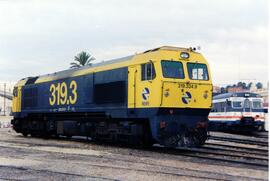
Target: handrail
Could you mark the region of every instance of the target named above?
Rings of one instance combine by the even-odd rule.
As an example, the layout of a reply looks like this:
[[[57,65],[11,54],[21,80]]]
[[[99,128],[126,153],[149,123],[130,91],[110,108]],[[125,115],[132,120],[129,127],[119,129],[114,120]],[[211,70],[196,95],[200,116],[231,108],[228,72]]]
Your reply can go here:
[[[0,97],[2,97],[6,98],[10,100],[12,100],[12,96],[13,98],[12,93],[5,91],[7,92],[5,92],[1,90],[0,91]]]

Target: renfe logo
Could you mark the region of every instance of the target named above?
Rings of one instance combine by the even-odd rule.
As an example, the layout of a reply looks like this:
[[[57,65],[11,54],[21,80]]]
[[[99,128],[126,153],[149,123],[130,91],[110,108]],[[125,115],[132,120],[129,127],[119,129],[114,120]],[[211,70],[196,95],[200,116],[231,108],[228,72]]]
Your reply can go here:
[[[143,89],[142,94],[143,99],[146,101],[149,99],[150,92],[148,88],[147,87]]]
[[[182,101],[184,104],[188,104],[191,100],[192,96],[190,92],[185,92],[185,95],[184,93],[182,97]]]

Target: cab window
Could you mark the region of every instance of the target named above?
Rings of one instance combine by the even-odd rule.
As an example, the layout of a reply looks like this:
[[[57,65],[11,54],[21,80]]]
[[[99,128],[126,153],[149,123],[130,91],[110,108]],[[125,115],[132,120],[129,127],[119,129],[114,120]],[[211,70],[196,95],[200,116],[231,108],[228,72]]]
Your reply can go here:
[[[227,102],[227,101],[225,102],[221,102],[213,103],[213,106],[211,112],[226,112],[228,107],[228,104],[231,104]]]
[[[184,79],[184,73],[183,66],[181,62],[174,61],[162,60],[161,62],[163,77],[165,78],[169,78]]]
[[[253,109],[262,109],[263,108],[262,103],[260,100],[254,100],[253,99],[252,104]]]
[[[154,66],[152,62],[144,64],[141,65],[141,71],[142,69],[141,74],[141,79],[142,81],[147,80],[153,80],[155,78],[156,74],[155,75],[155,70]]]
[[[206,64],[192,63],[187,63],[188,72],[189,76],[190,79],[195,80],[209,80],[207,68]]]
[[[233,101],[232,107],[235,108],[242,108],[243,106],[242,105],[242,101]]]

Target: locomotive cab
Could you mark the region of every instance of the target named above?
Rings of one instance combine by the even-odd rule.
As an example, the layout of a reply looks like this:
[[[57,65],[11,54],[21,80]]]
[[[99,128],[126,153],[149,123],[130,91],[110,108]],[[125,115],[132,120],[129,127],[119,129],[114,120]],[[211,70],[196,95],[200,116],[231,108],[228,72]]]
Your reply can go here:
[[[149,115],[154,112],[150,117],[150,122],[152,133],[152,137],[165,145],[169,145],[183,138],[188,135],[197,135],[201,138],[191,138],[201,143],[193,143],[197,145],[204,143],[207,137],[206,132],[208,122],[208,118],[207,118],[211,108],[212,92],[212,85],[209,67],[206,61],[202,55],[190,49],[177,49],[165,47],[157,52],[151,52],[159,55],[154,60],[151,56],[147,57],[138,57],[137,62],[144,58],[145,61],[136,67],[128,69],[131,74],[129,76],[129,107],[132,111],[132,108],[136,109],[139,114]]]
[[[210,110],[212,95],[212,85],[208,66],[204,58],[199,53],[191,51],[181,51],[178,56],[181,57],[177,59],[175,58],[168,60],[161,60],[162,79],[161,108],[169,110],[170,114],[162,117],[162,121],[167,123],[168,127],[164,126],[164,128],[160,129],[161,135],[165,136],[165,138],[169,137],[169,143],[177,137],[182,137],[178,142],[182,147],[188,144],[201,145],[207,138],[206,132],[208,121],[207,116]],[[174,133],[179,136],[172,136],[172,133]],[[182,136],[176,133],[182,132]],[[170,132],[169,136],[166,134]]]
[[[129,67],[129,93],[128,97],[129,107],[143,108],[148,107],[181,108],[202,108],[209,109],[211,108],[212,90],[212,85],[209,67],[208,64],[202,55],[189,49],[167,49],[165,48],[155,53],[154,59],[150,56],[139,55],[134,61],[141,63],[136,66]],[[184,53],[185,56],[180,56]]]

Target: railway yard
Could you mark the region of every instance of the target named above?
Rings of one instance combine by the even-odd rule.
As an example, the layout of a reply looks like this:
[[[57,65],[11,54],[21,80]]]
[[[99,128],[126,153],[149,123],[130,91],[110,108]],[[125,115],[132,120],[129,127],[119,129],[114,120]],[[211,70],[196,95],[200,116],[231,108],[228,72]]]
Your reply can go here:
[[[244,135],[215,132],[210,132],[210,137],[204,146],[200,148],[184,148],[170,149],[155,145],[151,148],[134,148],[117,145],[100,144],[92,142],[83,137],[73,137],[69,139],[63,137],[46,139],[42,138],[24,137],[14,131],[10,128],[1,128],[0,133],[0,180],[268,180],[268,132],[263,132],[251,135]]]
[[[270,181],[269,170],[269,75],[268,50],[269,10],[267,0],[257,2],[240,0],[232,1],[193,1],[162,0],[152,1],[63,1],[10,1],[0,0],[0,86],[0,181],[108,181],[202,181]]]

